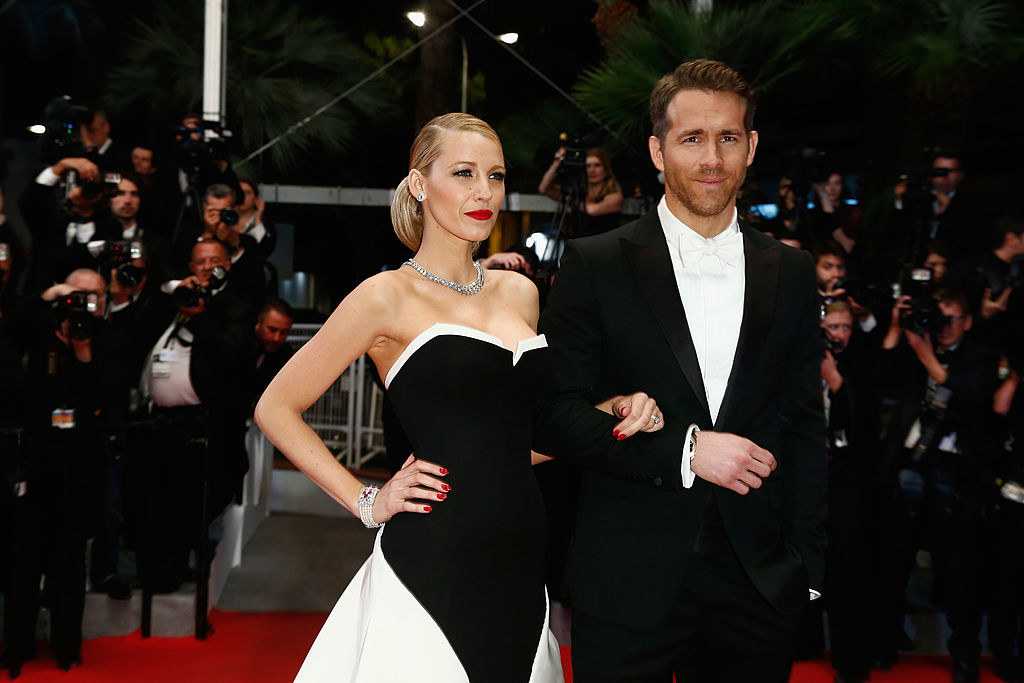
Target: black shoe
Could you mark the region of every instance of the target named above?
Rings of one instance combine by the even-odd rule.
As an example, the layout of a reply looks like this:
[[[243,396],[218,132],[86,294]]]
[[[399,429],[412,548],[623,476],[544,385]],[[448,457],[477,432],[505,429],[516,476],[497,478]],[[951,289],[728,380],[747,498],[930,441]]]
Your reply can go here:
[[[954,658],[953,662],[952,679],[953,683],[977,683],[980,677],[979,670],[979,664],[977,659]]]

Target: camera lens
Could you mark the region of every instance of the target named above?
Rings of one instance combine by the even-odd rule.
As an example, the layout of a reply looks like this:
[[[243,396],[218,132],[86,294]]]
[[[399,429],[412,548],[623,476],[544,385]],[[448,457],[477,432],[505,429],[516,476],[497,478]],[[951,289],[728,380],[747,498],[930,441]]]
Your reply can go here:
[[[221,209],[220,216],[222,222],[229,226],[237,225],[239,221],[239,214],[234,210],[230,208]]]

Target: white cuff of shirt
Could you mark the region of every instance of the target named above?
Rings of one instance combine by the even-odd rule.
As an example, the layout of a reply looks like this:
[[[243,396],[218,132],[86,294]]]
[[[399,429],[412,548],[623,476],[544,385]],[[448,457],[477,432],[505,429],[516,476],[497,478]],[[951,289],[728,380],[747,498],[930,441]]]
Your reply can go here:
[[[51,167],[47,167],[40,172],[34,181],[38,184],[49,186],[54,186],[60,181],[60,176],[54,173]]]
[[[696,432],[700,431],[696,424],[691,424],[687,430],[684,442],[684,449],[681,464],[681,474],[682,484],[684,488],[688,489],[692,487],[696,477],[690,465],[694,451],[693,439]]]
[[[815,589],[809,588],[809,601],[813,601],[821,598],[821,593]]]
[[[182,280],[178,279],[173,279],[163,283],[160,287],[161,291],[167,294],[173,294],[174,290],[181,284]]]
[[[865,320],[859,321],[859,325],[862,331],[866,333],[870,333],[874,329],[877,327],[877,320],[873,314],[873,313]]]

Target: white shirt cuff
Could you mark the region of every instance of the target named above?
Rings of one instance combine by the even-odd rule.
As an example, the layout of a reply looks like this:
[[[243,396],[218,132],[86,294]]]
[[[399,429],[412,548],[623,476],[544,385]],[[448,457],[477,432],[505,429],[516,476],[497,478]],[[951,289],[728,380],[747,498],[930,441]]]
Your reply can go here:
[[[690,466],[690,462],[694,451],[693,444],[694,435],[699,429],[696,424],[691,424],[687,430],[684,442],[683,456],[681,462],[681,474],[682,484],[684,488],[688,489],[692,487],[696,477]]]
[[[859,322],[860,327],[863,332],[869,333],[878,326],[877,320],[872,312],[867,319]]]
[[[47,167],[36,176],[35,183],[48,186],[54,186],[60,181],[60,176],[54,173],[51,167]]]
[[[809,601],[813,601],[821,598],[821,593],[814,589],[809,589]]]
[[[174,279],[166,282],[161,285],[160,288],[161,291],[167,294],[173,294],[174,290],[181,284],[182,280],[178,279]]]

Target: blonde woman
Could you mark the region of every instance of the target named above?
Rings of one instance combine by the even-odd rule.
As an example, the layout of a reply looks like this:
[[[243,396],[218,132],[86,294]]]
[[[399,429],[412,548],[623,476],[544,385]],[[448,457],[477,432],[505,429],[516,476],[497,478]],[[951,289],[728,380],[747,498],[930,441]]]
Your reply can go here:
[[[550,632],[543,578],[544,516],[532,469],[531,420],[533,397],[547,359],[546,339],[536,334],[537,292],[530,281],[514,272],[485,271],[471,258],[476,245],[488,238],[504,196],[505,165],[499,138],[488,124],[467,114],[446,114],[427,123],[413,144],[408,175],[397,188],[391,214],[397,235],[415,253],[402,268],[368,278],[341,303],[318,334],[300,349],[267,389],[256,409],[256,419],[269,438],[307,475],[370,528],[387,523],[377,536],[372,555],[341,597],[306,658],[296,680],[397,681],[562,681],[558,646]],[[300,416],[363,352],[373,361],[416,452],[382,488],[366,486],[340,465]],[[660,411],[645,394],[608,399],[600,408],[626,417],[616,428],[625,435],[661,427]]]

